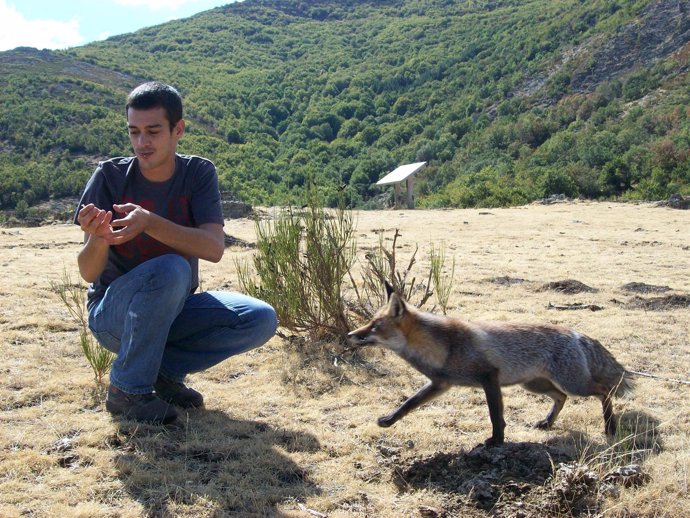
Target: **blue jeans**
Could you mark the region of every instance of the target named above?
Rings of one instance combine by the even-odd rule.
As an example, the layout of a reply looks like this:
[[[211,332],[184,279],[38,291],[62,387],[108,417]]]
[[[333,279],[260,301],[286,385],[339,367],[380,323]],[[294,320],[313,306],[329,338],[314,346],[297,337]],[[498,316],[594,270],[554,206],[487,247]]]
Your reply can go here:
[[[277,320],[275,310],[265,302],[234,292],[204,292],[191,294],[191,269],[188,262],[181,256],[169,254],[146,261],[110,284],[101,300],[92,305],[89,315],[89,327],[100,344],[117,355],[113,363],[110,375],[111,384],[124,392],[135,394],[150,393],[159,375],[172,381],[183,381],[186,374],[204,370],[232,356],[260,346],[269,340],[276,332]]]

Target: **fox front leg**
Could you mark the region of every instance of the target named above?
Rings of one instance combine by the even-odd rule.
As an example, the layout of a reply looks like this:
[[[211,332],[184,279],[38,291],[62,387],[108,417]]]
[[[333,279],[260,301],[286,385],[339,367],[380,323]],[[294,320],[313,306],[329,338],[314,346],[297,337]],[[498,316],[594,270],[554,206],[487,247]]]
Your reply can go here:
[[[485,393],[487,403],[489,410],[490,418],[492,425],[492,436],[483,443],[487,446],[493,446],[503,444],[504,440],[504,436],[505,422],[503,416],[503,405],[501,388],[498,379],[497,372],[492,372],[487,374],[480,380]]]
[[[434,381],[430,381],[416,393],[408,399],[398,408],[391,414],[378,418],[377,424],[382,427],[389,427],[406,415],[411,411],[448,390],[450,385]]]

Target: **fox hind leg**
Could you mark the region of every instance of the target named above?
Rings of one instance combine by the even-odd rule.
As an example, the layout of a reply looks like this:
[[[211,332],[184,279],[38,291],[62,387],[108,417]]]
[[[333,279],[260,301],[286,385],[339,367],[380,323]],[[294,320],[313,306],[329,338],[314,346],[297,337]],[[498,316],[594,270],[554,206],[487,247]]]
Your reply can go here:
[[[534,393],[546,395],[550,397],[553,401],[553,405],[546,418],[537,422],[534,427],[544,430],[550,429],[558,416],[564,405],[567,398],[567,395],[557,388],[552,382],[545,378],[537,378],[521,385],[526,389]]]
[[[598,396],[602,403],[603,413],[605,425],[605,430],[606,434],[612,437],[616,435],[617,427],[616,419],[613,411],[611,399],[611,395],[608,393],[603,396]]]
[[[605,433],[610,436],[615,436],[617,431],[617,421],[613,411],[612,398],[616,390],[617,386],[612,387],[606,383],[596,382],[592,381],[589,395],[596,396],[601,401],[605,426]]]
[[[408,399],[397,409],[392,413],[386,416],[378,417],[377,424],[382,427],[389,427],[413,410],[423,404],[427,402],[448,390],[450,386],[448,384],[434,381],[430,381],[416,393]]]

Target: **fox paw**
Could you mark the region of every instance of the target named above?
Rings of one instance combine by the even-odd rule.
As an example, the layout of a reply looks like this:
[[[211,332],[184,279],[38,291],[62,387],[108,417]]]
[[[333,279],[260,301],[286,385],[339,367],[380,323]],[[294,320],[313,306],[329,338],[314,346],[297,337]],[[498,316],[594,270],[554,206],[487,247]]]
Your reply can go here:
[[[497,438],[493,436],[484,441],[484,447],[489,447],[501,445],[504,443],[504,438],[500,437],[501,438]]]
[[[534,424],[534,427],[538,429],[545,430],[546,430],[550,429],[552,424],[546,419],[543,419]]]

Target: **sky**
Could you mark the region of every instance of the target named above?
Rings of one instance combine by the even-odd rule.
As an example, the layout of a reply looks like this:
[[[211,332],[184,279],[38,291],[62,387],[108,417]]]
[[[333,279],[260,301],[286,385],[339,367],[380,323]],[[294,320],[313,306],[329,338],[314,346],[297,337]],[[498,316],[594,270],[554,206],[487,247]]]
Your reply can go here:
[[[0,51],[26,46],[42,49],[62,49],[79,46],[108,37],[135,31],[142,28],[160,24],[174,19],[185,18],[209,9],[242,0],[29,0],[0,0]]]

